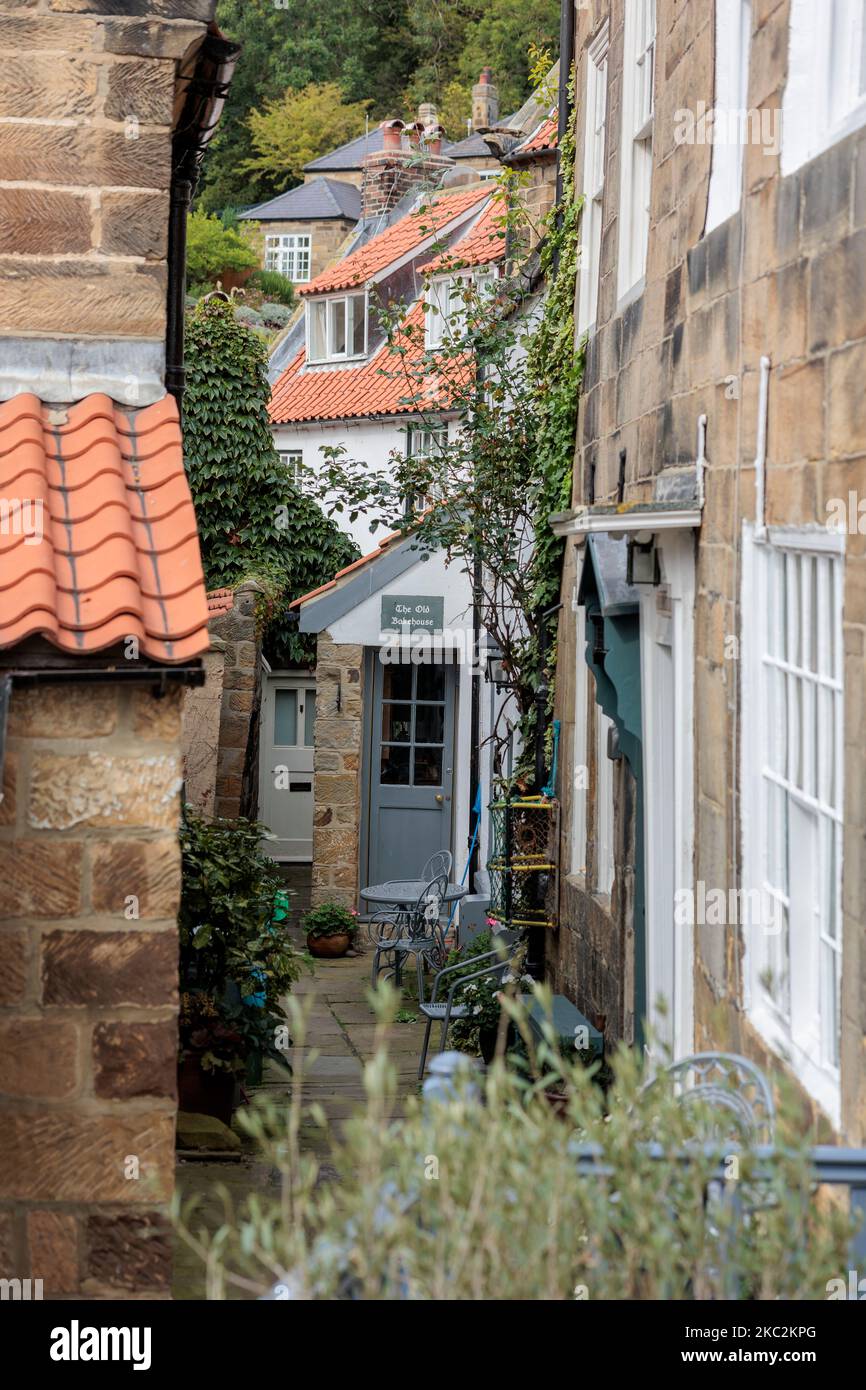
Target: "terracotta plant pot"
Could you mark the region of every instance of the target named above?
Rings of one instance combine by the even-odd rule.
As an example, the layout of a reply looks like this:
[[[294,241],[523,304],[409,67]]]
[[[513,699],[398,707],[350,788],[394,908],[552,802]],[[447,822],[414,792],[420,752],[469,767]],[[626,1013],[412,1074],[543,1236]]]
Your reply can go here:
[[[203,1070],[198,1056],[189,1056],[182,1060],[178,1068],[178,1107],[180,1111],[213,1116],[229,1126],[234,1106],[236,1080],[234,1074],[223,1069]]]
[[[349,948],[351,939],[349,933],[341,933],[325,936],[308,934],[306,939],[308,948],[313,957],[324,958],[334,958],[344,956]]]

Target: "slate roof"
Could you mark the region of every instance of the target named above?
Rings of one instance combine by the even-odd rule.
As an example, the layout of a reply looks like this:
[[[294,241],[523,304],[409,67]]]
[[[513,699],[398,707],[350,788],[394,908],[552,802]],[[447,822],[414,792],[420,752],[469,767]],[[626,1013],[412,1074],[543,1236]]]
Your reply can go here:
[[[378,124],[375,128],[371,128],[368,134],[360,136],[315,159],[304,166],[304,172],[326,173],[334,171],[354,171],[360,169],[365,155],[381,151],[384,146],[384,137],[381,128]]]
[[[341,180],[319,177],[285,192],[240,214],[241,219],[261,221],[277,220],[284,221],[324,220],[341,218],[356,222],[361,214],[361,191],[353,185]]]
[[[0,405],[0,502],[13,523],[0,529],[0,648],[14,646],[26,638],[40,635],[69,653],[96,652],[135,635],[145,655],[166,663],[182,662],[208,650],[208,612],[195,515],[183,461],[180,424],[175,399],[169,396],[137,412],[120,409],[104,394],[94,394],[73,405],[49,408],[31,393],[23,393]],[[25,523],[13,524],[16,512]]]

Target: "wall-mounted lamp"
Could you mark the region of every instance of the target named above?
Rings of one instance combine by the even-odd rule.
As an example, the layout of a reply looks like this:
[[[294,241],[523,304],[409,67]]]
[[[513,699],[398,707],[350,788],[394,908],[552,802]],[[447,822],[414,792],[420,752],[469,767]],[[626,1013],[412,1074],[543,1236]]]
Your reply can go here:
[[[629,540],[627,563],[627,580],[630,585],[645,584],[659,586],[661,579],[658,553],[653,536],[646,541],[634,537]]]
[[[504,666],[502,649],[495,645],[487,645],[485,649],[485,681],[494,684],[498,693],[504,688],[509,689],[513,687],[514,682]]]

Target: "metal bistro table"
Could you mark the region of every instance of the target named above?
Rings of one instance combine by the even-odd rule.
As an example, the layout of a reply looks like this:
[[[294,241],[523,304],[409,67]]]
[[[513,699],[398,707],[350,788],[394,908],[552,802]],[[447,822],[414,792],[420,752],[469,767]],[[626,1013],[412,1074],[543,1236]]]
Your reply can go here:
[[[398,922],[406,921],[404,915],[414,908],[427,885],[426,879],[390,881],[362,888],[359,895],[366,902],[396,909]],[[449,882],[442,899],[443,904],[455,904],[469,892],[468,885]],[[430,957],[435,966],[443,966],[447,957],[444,932],[440,926],[438,933],[439,939],[439,947]]]
[[[360,890],[360,897],[369,903],[376,903],[389,906],[393,905],[401,909],[412,907],[416,904],[427,884],[424,879],[389,881],[381,884],[371,885]],[[448,883],[442,902],[450,904],[460,900],[469,893],[469,886],[464,884]]]

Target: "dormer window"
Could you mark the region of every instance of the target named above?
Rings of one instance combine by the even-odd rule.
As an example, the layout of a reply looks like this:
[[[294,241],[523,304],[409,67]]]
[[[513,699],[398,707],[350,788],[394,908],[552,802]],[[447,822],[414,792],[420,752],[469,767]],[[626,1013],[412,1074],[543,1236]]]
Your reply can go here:
[[[366,292],[312,300],[307,305],[307,362],[336,361],[364,357],[367,351],[367,301]]]
[[[472,288],[479,297],[491,292],[496,280],[495,273],[485,268],[470,274],[433,277],[429,282],[425,296],[427,308],[425,314],[425,344],[428,349],[435,349],[461,338],[465,332],[468,291]]]

